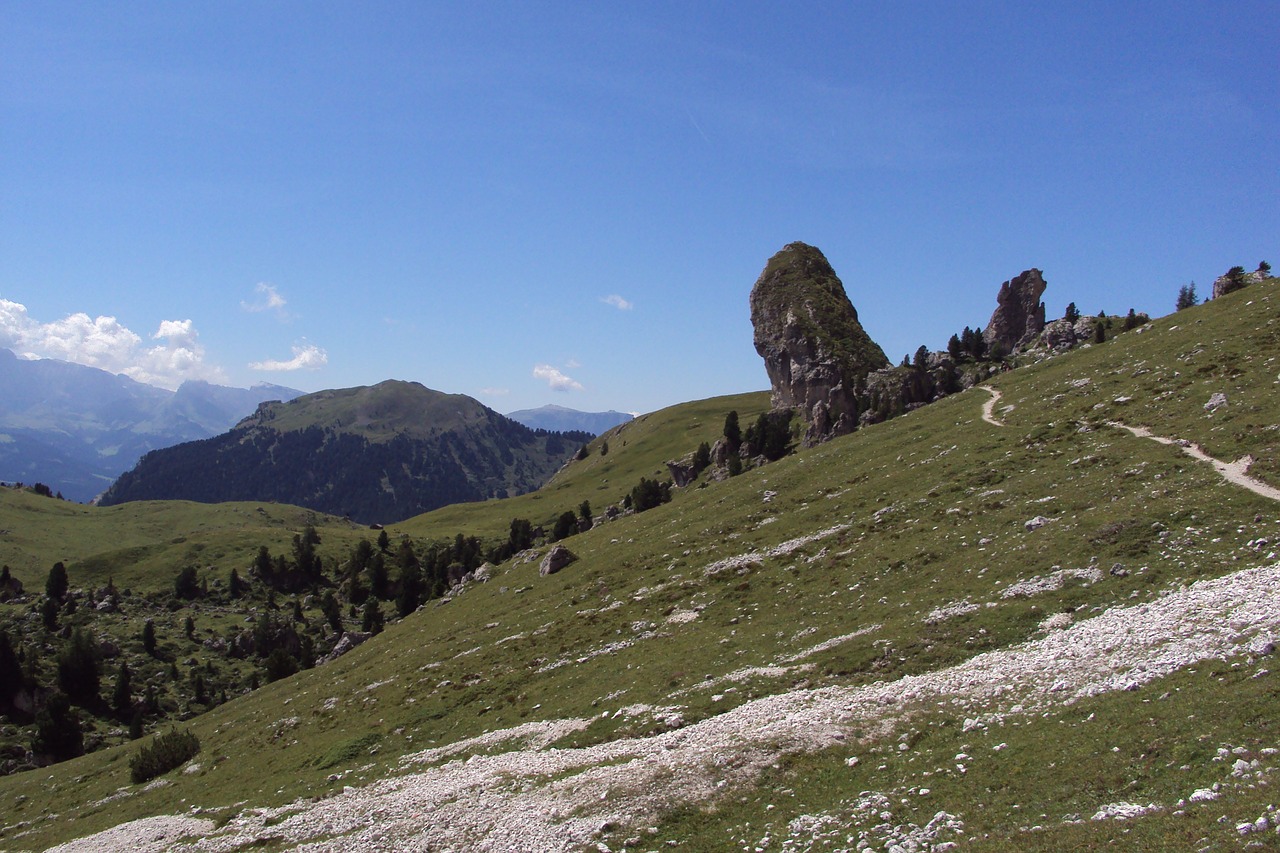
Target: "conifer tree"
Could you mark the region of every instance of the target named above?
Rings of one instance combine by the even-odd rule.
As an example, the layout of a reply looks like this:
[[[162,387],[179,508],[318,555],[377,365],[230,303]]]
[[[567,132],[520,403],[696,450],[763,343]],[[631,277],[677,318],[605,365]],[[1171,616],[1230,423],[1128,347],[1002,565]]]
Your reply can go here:
[[[132,703],[131,674],[126,661],[122,661],[118,671],[112,695],[112,708],[119,719],[124,720],[131,715]]]
[[[422,575],[416,561],[401,571],[397,601],[397,611],[402,618],[409,615],[417,609],[421,601],[422,591]]]
[[[64,599],[69,587],[69,581],[65,565],[60,561],[53,564],[46,580],[46,594],[49,599],[60,602]]]
[[[142,635],[142,639],[144,650],[148,655],[155,656],[157,639],[154,624],[149,618],[144,624]]]
[[[379,606],[378,599],[374,596],[370,596],[367,601],[362,616],[362,631],[376,635],[383,630],[384,618]]]
[[[79,715],[72,709],[70,699],[63,692],[55,691],[36,715],[34,735],[32,741],[32,751],[40,755],[48,755],[55,761],[62,761],[83,754],[83,737]]]
[[[732,410],[726,416],[723,432],[730,453],[736,454],[742,443],[742,434],[739,422],[739,416],[737,410]]]
[[[1176,302],[1176,310],[1180,311],[1198,304],[1198,298],[1194,281],[1180,288]]]
[[[86,707],[96,704],[99,699],[98,651],[95,642],[78,626],[73,632],[66,646],[57,658],[57,678],[60,689],[75,703]]]

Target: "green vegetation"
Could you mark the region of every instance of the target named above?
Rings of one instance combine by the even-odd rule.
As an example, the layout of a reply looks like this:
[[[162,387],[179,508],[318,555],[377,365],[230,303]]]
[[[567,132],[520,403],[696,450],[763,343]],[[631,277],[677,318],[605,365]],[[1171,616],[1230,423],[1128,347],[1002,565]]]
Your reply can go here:
[[[129,765],[131,781],[135,784],[143,783],[180,766],[198,754],[200,750],[200,740],[189,730],[174,730],[155,737],[130,758]]]
[[[719,481],[705,476],[642,513],[600,517],[571,544],[579,560],[555,575],[539,577],[536,558],[547,544],[531,535],[569,512],[618,506],[639,481],[666,482],[666,464],[728,434],[729,412],[754,425],[769,404],[764,393],[692,403],[640,418],[607,434],[537,494],[439,510],[391,527],[386,549],[359,544],[372,534],[347,522],[277,506],[199,507],[81,508],[0,492],[0,529],[63,525],[65,543],[0,538],[13,573],[38,590],[52,562],[65,561],[70,594],[116,580],[123,612],[96,617],[120,646],[139,650],[128,662],[130,693],[145,706],[147,689],[198,714],[185,722],[211,758],[155,787],[130,787],[127,739],[73,760],[0,779],[5,848],[39,848],[144,816],[205,810],[223,821],[286,805],[295,812],[390,776],[484,767],[468,758],[531,748],[584,762],[554,770],[512,769],[487,794],[581,788],[594,796],[576,806],[587,821],[637,802],[656,804],[643,824],[604,827],[599,841],[619,850],[634,835],[649,849],[737,850],[811,826],[847,849],[885,824],[926,826],[940,811],[963,819],[964,833],[939,836],[985,850],[1229,848],[1240,842],[1234,823],[1254,820],[1275,802],[1265,775],[1232,776],[1233,760],[1276,762],[1274,662],[1244,650],[1114,691],[1019,710],[1016,683],[994,719],[971,723],[993,709],[924,700],[884,719],[806,718],[814,742],[760,739],[683,768],[655,790],[592,789],[603,767],[625,764],[628,743],[718,720],[769,697],[802,696],[903,682],[1046,636],[1046,621],[1082,622],[1115,607],[1138,607],[1192,583],[1263,564],[1280,535],[1274,502],[1223,481],[1211,466],[1107,424],[1117,421],[1195,443],[1222,461],[1252,456],[1251,476],[1280,487],[1280,397],[1280,288],[1266,282],[1083,348],[1000,374],[996,427],[980,418],[988,393],[979,388]],[[187,615],[199,640],[245,630],[244,609],[264,614],[273,593],[279,610],[258,621],[304,637],[379,612],[385,630],[341,658],[195,709],[192,674],[247,681],[262,665],[219,656],[182,636]],[[391,595],[411,551],[425,580],[447,556],[449,566],[508,548],[486,582],[467,583],[397,619],[372,593],[351,613],[352,580],[368,592],[373,559],[385,553]],[[320,540],[313,548],[333,586],[277,592],[248,570],[262,546],[293,563],[310,524]],[[29,643],[13,640],[45,595],[0,605],[14,655],[26,667]],[[176,604],[174,575],[192,564],[210,596]],[[1090,819],[1120,801],[1160,806],[1130,821]],[[156,622],[158,660],[140,653],[143,619]],[[69,734],[78,711],[68,700],[46,730]],[[72,636],[91,608],[56,614]],[[232,567],[251,585],[238,600],[226,588]],[[121,677],[118,660],[99,689],[110,694]],[[1177,805],[1216,783],[1217,799]],[[80,523],[114,549],[101,558]],[[687,801],[642,799],[697,788]],[[592,758],[592,745],[616,745],[616,757]],[[142,527],[166,511],[172,515],[149,536]],[[106,728],[93,722],[85,745]],[[120,549],[148,562],[140,569]]]

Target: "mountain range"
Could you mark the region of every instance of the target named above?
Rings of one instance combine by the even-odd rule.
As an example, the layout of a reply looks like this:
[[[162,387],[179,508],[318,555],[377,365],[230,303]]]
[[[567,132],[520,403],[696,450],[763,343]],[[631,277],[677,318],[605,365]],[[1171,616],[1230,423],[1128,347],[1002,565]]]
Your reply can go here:
[[[592,436],[586,433],[554,433],[529,428],[491,410],[470,397],[431,390],[418,383],[390,380],[372,386],[319,392],[284,402],[265,403],[230,431],[214,437],[149,452],[100,497],[103,507],[138,500],[191,500],[209,503],[246,500],[288,503],[368,523],[397,521],[450,504],[513,496],[537,489]]]
[[[42,483],[71,500],[84,502],[93,499],[149,450],[219,434],[252,412],[261,401],[293,399],[302,392],[278,385],[260,384],[247,389],[220,386],[201,381],[186,381],[174,392],[99,369],[53,359],[23,360],[7,349],[0,349],[0,481]]]
[[[536,408],[509,412],[506,416],[533,429],[541,429],[560,432],[574,431],[587,433],[594,436],[633,419],[634,415],[611,410],[597,413],[584,412],[561,406],[551,404]]]

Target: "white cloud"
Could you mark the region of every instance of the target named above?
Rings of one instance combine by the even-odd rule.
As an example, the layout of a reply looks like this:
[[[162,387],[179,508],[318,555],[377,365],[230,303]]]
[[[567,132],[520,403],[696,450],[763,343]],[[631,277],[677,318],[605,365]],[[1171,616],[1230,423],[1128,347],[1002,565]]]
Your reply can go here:
[[[157,340],[167,340],[170,346],[179,347],[195,347],[197,334],[190,319],[181,321],[171,320],[162,321],[157,331],[152,338]]]
[[[171,389],[188,379],[202,379],[217,382],[227,381],[222,370],[205,362],[205,351],[198,341],[198,335],[191,320],[164,320],[151,338],[162,343],[146,348],[140,336],[109,315],[92,318],[84,312],[74,313],[58,321],[43,323],[29,317],[25,305],[0,298],[0,346],[7,346],[25,358],[52,358],[124,374],[138,381]]]
[[[510,389],[498,387],[488,387],[480,389],[480,395],[490,397],[497,397],[508,396],[510,393]]]
[[[600,301],[623,311],[631,310],[634,304],[616,293],[605,297],[602,297]]]
[[[274,311],[283,319],[288,316],[284,310],[287,302],[278,292],[274,285],[264,282],[259,282],[254,289],[258,297],[252,302],[241,301],[241,309],[252,313],[258,313],[268,311]]]
[[[583,385],[550,365],[540,364],[533,368],[532,375],[538,379],[546,380],[552,390],[563,392],[584,390]]]
[[[313,345],[296,345],[292,347],[293,358],[287,361],[275,360],[268,360],[249,364],[250,369],[260,371],[293,371],[303,369],[317,369],[327,364],[328,359],[327,354],[324,350]]]

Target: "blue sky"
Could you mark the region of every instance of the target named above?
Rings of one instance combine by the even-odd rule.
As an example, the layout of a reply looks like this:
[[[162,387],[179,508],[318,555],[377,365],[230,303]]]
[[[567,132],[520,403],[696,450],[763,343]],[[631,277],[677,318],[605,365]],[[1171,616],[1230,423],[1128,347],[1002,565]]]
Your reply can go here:
[[[681,401],[768,387],[753,345],[747,295],[769,256],[794,239],[821,247],[839,274],[867,329],[893,359],[988,320],[1001,282],[1034,265],[1044,271],[1051,317],[1073,300],[1084,311],[1170,313],[1179,286],[1195,280],[1202,295],[1227,267],[1280,261],[1280,77],[1273,55],[1280,14],[1276,2],[1040,3],[895,2],[797,3],[17,3],[0,1],[0,347],[88,363],[171,387],[188,377],[244,386],[266,380],[310,391],[399,378],[474,397],[503,412],[551,402],[584,410],[649,411]]]

